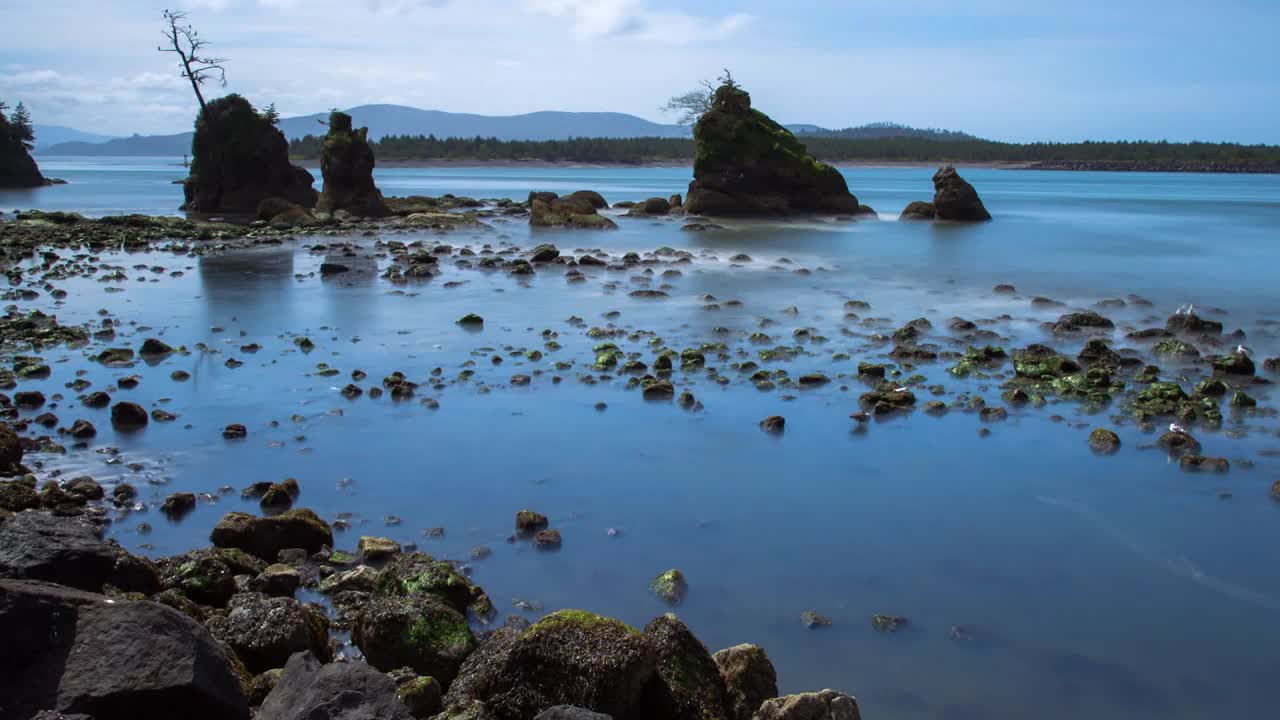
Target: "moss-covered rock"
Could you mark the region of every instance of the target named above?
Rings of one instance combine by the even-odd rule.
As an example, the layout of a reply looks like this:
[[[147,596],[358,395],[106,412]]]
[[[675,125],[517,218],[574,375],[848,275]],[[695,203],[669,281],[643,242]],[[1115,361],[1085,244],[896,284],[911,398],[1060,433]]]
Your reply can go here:
[[[497,720],[525,720],[554,705],[574,705],[620,718],[641,717],[634,712],[642,691],[654,675],[656,660],[654,649],[639,632],[621,622],[579,610],[563,610],[547,616],[524,631],[507,628],[499,629],[468,659],[446,694],[445,707],[463,709],[482,701]],[[462,717],[453,710],[446,710],[446,717]]]
[[[677,569],[671,569],[658,575],[650,584],[650,590],[669,604],[677,604],[683,600],[688,591],[688,583],[683,573]]]
[[[316,204],[317,211],[328,212],[344,210],[360,217],[384,217],[392,214],[373,180],[375,158],[367,139],[368,128],[353,129],[352,116],[335,110],[330,115],[328,132],[322,142],[321,165],[323,188]]]
[[[528,203],[530,210],[529,225],[534,228],[588,229],[603,230],[616,229],[617,225],[609,218],[597,212],[597,208],[591,198],[578,195],[572,195],[561,198],[552,193],[536,193],[531,193]]]
[[[730,720],[750,720],[765,700],[776,697],[778,693],[776,672],[764,648],[748,644],[741,644],[715,653],[712,657],[718,667],[725,685],[725,709]]]
[[[409,710],[411,715],[418,720],[425,720],[443,711],[443,691],[440,684],[435,678],[428,676],[415,676],[399,679],[394,672],[391,677],[397,680],[396,694]]]
[[[365,655],[370,664],[385,672],[407,666],[418,674],[434,677],[446,686],[452,681],[464,661],[476,647],[477,643],[464,615],[434,595],[415,594],[401,596],[375,595],[362,608],[352,628],[352,639]]]
[[[1102,428],[1096,428],[1089,434],[1089,446],[1096,452],[1102,454],[1110,454],[1115,452],[1120,448],[1121,442],[1119,436],[1113,431]]]
[[[711,107],[694,126],[695,157],[694,180],[690,183],[684,206],[689,214],[716,216],[775,215],[802,212],[857,214],[859,202],[849,191],[844,177],[838,170],[815,159],[792,133],[758,110],[752,108],[750,94],[733,84],[724,84],[715,91]]]
[[[5,475],[17,472],[19,468],[24,455],[24,449],[18,436],[6,423],[0,423],[0,473]]]
[[[315,178],[304,169],[290,164],[287,139],[266,117],[256,111],[249,101],[238,95],[232,94],[209,102],[206,109],[197,116],[192,144],[192,161],[190,175],[184,183],[185,210],[193,212],[255,212],[262,199],[280,197],[307,208],[316,206],[317,195],[312,186]]]
[[[437,560],[425,553],[415,552],[399,555],[382,570],[374,586],[374,596],[398,597],[419,596],[434,596],[461,613],[466,613],[469,609],[482,617],[493,612],[492,603],[482,589],[460,573],[455,566],[445,561]]]
[[[642,693],[637,710],[632,714],[640,717],[663,718],[671,720],[727,720],[724,681],[718,667],[707,649],[674,614],[666,614],[651,621],[643,631],[644,638],[654,650],[656,659],[656,671]]]
[[[1249,356],[1243,352],[1239,352],[1217,358],[1213,362],[1214,371],[1221,374],[1253,376],[1256,370],[1255,364]]]

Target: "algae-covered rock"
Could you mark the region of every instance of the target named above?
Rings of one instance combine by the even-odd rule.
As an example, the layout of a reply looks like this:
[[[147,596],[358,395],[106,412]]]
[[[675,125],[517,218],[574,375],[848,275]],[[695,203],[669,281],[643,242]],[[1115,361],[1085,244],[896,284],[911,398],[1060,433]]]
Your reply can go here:
[[[216,547],[241,549],[268,562],[274,562],[282,549],[300,548],[312,553],[333,545],[332,531],[328,524],[309,509],[293,509],[272,517],[258,517],[242,512],[227,513],[211,532],[211,541]]]
[[[524,631],[506,628],[496,631],[465,663],[446,694],[445,708],[467,708],[481,701],[497,720],[525,720],[554,705],[573,705],[619,718],[641,717],[634,712],[642,691],[653,677],[656,661],[654,649],[641,633],[621,622],[579,610],[563,610],[547,616]]]
[[[642,693],[637,713],[642,717],[663,718],[671,720],[727,720],[724,681],[717,665],[708,651],[683,622],[671,613],[652,620],[643,631],[644,638],[653,647],[656,658],[656,671]]]
[[[365,655],[370,664],[384,671],[408,667],[418,674],[432,676],[447,686],[454,678],[463,662],[476,647],[477,643],[464,615],[434,595],[418,594],[401,596],[375,595],[361,609],[352,628],[352,639]]]
[[[17,472],[24,455],[24,449],[16,433],[6,423],[0,423],[0,475],[5,475]]]
[[[193,212],[255,212],[262,199],[280,197],[307,208],[315,206],[317,195],[312,186],[315,178],[304,169],[290,164],[287,138],[265,116],[257,112],[247,99],[235,94],[208,102],[207,109],[197,116],[192,144],[192,161],[190,175],[184,183],[185,210]]]
[[[396,694],[417,720],[425,720],[439,713],[443,708],[443,691],[439,683],[435,678],[428,676],[412,676],[398,680]],[[392,673],[393,679],[397,679],[397,673]]]
[[[1096,428],[1089,434],[1089,446],[1096,452],[1103,454],[1110,454],[1115,452],[1119,449],[1121,442],[1119,436],[1113,431],[1102,428]]]
[[[464,613],[470,610],[478,615],[485,616],[492,612],[492,604],[484,591],[459,572],[456,567],[448,562],[435,559],[426,553],[414,552],[399,555],[381,571],[374,586],[374,595],[379,596],[434,596],[459,612]]]
[[[1213,368],[1216,373],[1231,375],[1254,375],[1256,369],[1253,360],[1243,352],[1238,352],[1218,358],[1213,361]]]
[[[552,193],[531,192],[529,200],[530,215],[529,223],[532,228],[592,229],[599,230],[617,229],[617,225],[609,218],[597,212],[597,207],[592,198],[577,194],[559,197]]]
[[[778,693],[776,671],[764,649],[751,644],[741,644],[715,653],[712,657],[718,667],[725,684],[725,706],[730,720],[750,720],[765,700],[776,697]]]
[[[732,83],[726,83],[715,91],[711,107],[696,123],[693,130],[695,146],[694,175],[683,206],[689,214],[713,216],[751,216],[799,213],[858,213],[860,204],[850,192],[844,177],[838,170],[817,160],[792,133],[758,110],[752,108],[749,93]]]
[[[677,569],[672,569],[662,573],[655,578],[650,585],[650,590],[669,604],[677,604],[683,600],[688,591],[688,583],[683,573]]]
[[[367,139],[368,128],[353,129],[352,116],[335,110],[329,116],[329,130],[322,142],[321,161],[323,188],[316,204],[317,211],[330,212],[344,210],[360,217],[385,217],[392,214],[373,180],[375,158]]]

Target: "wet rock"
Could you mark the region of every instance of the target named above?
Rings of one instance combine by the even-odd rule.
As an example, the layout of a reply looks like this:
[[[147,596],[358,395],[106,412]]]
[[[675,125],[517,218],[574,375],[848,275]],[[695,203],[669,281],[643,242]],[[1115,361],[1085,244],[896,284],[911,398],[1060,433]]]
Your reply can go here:
[[[40,497],[34,487],[22,481],[0,481],[0,510],[18,513],[30,509],[40,508]]]
[[[578,610],[564,610],[551,614],[524,631],[502,628],[467,659],[444,699],[446,708],[463,708],[482,701],[497,720],[524,720],[553,705],[573,705],[621,718],[632,717],[642,691],[654,675],[656,661],[654,649],[639,632],[621,622]]]
[[[1239,409],[1244,408],[1252,408],[1257,406],[1257,399],[1242,391],[1236,391],[1232,396],[1230,402],[1231,407]]]
[[[530,256],[530,261],[544,263],[553,261],[560,256],[560,252],[554,244],[541,244],[532,249]]]
[[[113,427],[119,430],[135,430],[146,426],[149,421],[149,416],[146,410],[136,403],[128,402],[118,402],[111,408],[111,419]]]
[[[242,512],[227,513],[211,532],[211,542],[219,548],[238,548],[269,562],[274,562],[282,549],[300,548],[312,553],[333,545],[333,535],[329,525],[313,512],[307,509],[293,509],[272,517],[258,517]]]
[[[190,600],[203,606],[224,607],[238,590],[235,579],[237,575],[256,575],[264,568],[261,564],[254,566],[251,558],[240,558],[228,551],[202,549],[159,561],[162,587],[166,590],[176,591]]]
[[[174,353],[174,349],[166,343],[156,338],[147,338],[143,343],[139,351],[140,356],[152,358],[158,358]]]
[[[754,720],[860,720],[859,709],[855,699],[845,694],[830,689],[819,692],[802,693],[766,700],[756,714]]]
[[[55,516],[28,509],[0,524],[0,578],[48,581],[87,591],[99,592],[115,568],[117,552],[103,541],[98,531],[77,519]]]
[[[549,521],[545,515],[529,510],[522,510],[517,512],[515,522],[516,530],[522,533],[531,533],[547,527]]]
[[[1223,332],[1223,323],[1216,321],[1204,319],[1189,310],[1185,312],[1178,312],[1168,318],[1165,328],[1167,332],[1179,335],[1190,335],[1194,336],[1205,335],[1217,336]]]
[[[107,393],[98,391],[87,395],[82,400],[82,404],[87,407],[98,409],[106,407],[110,404],[111,398]]]
[[[828,617],[812,610],[801,612],[801,621],[804,626],[809,629],[813,629],[821,627],[826,627],[832,625],[832,620]]]
[[[1117,451],[1121,444],[1119,436],[1113,431],[1101,428],[1097,428],[1092,431],[1089,436],[1089,444],[1092,450],[1101,454],[1111,454]]]
[[[230,424],[225,427],[222,432],[223,439],[242,439],[247,437],[247,428],[241,424]]]
[[[345,210],[359,217],[385,217],[392,214],[374,181],[375,156],[367,140],[367,128],[354,129],[351,115],[334,110],[329,117],[329,129],[322,142],[320,159],[323,187],[315,205],[317,211],[332,213],[339,210]]]
[[[1012,295],[1017,293],[1017,290],[1015,286],[1011,284],[998,284],[993,287],[993,293],[1001,295]]]
[[[589,190],[579,190],[565,196],[566,199],[573,201],[584,201],[596,209],[602,209],[608,207],[608,204],[604,197],[598,192]],[[544,198],[545,202],[555,198],[554,193],[545,193],[551,198]]]
[[[413,675],[411,671],[405,673],[403,669],[390,675],[397,683],[396,695],[405,705],[416,720],[425,720],[443,711],[443,691],[438,681],[431,677]]]
[[[612,716],[591,711],[580,707],[565,705],[558,705],[547,709],[535,716],[533,720],[614,720]]]
[[[669,200],[657,197],[652,197],[637,203],[628,211],[628,215],[637,216],[663,216],[669,214],[671,210],[671,205]]]
[[[971,222],[991,220],[991,216],[983,204],[973,186],[963,179],[953,166],[947,166],[938,170],[933,177],[935,192],[933,203],[938,219],[942,220]]]
[[[282,482],[269,484],[261,494],[259,501],[261,508],[274,510],[285,510],[289,508],[300,493],[300,487],[298,481],[293,478],[288,478]]]
[[[464,326],[482,326],[484,322],[482,317],[473,313],[469,313],[458,320],[456,324]]]
[[[1105,340],[1095,338],[1088,341],[1077,357],[1082,366],[1095,366],[1111,368],[1120,367],[1123,358],[1108,346]]]
[[[418,594],[401,596],[375,595],[361,610],[352,628],[352,639],[365,655],[371,665],[385,671],[408,667],[418,674],[432,676],[446,686],[453,681],[462,663],[477,645],[465,616],[433,595]]]
[[[248,101],[239,95],[232,94],[209,102],[207,110],[198,116],[192,146],[193,157],[189,176],[184,184],[184,209],[190,212],[207,212],[227,211],[254,212],[264,199],[278,197],[306,208],[316,206],[317,195],[312,186],[315,179],[308,171],[290,164],[287,139],[270,121],[256,111]]]
[[[40,408],[45,404],[46,400],[44,393],[37,391],[14,392],[13,401],[14,405],[20,409],[29,410]]]
[[[269,565],[255,577],[251,584],[251,588],[256,591],[272,597],[292,597],[301,583],[301,577],[297,569],[289,565],[277,563]]]
[[[673,384],[668,381],[654,381],[645,385],[642,390],[642,396],[647,400],[660,401],[671,400],[675,394],[675,390]],[[655,362],[655,370],[659,367]]]
[[[463,614],[469,610],[482,617],[490,614],[493,610],[491,601],[481,588],[468,580],[449,562],[438,560],[427,554],[418,552],[400,554],[381,572],[374,588],[375,596],[434,596]]]
[[[0,635],[5,638],[6,650],[0,656],[0,685],[7,717],[28,717],[40,708],[52,708],[63,713],[88,715],[98,720],[158,720],[179,717],[191,720],[247,720],[249,712],[240,677],[224,651],[202,626],[182,613],[156,602],[130,602],[44,583],[0,580]]]
[[[638,709],[632,713],[641,717],[664,718],[672,720],[727,720],[725,709],[725,685],[718,667],[707,649],[674,614],[666,614],[651,621],[643,631],[644,638],[656,653],[656,671],[642,692]]]
[[[1199,441],[1186,432],[1171,430],[1161,435],[1157,442],[1159,446],[1167,450],[1173,455],[1177,455],[1185,453],[1198,454],[1201,448]]]
[[[188,514],[194,510],[196,506],[196,496],[192,493],[173,493],[166,497],[160,508],[163,513],[171,518],[178,519]]]
[[[228,614],[211,617],[206,624],[213,636],[231,647],[250,672],[255,674],[283,666],[295,652],[309,651],[319,658],[329,658],[328,635],[328,620],[318,609],[306,606],[289,597],[271,597],[258,593],[244,593],[234,596],[230,601]]]
[[[930,221],[935,219],[937,215],[936,208],[932,202],[918,201],[911,201],[904,209],[901,213],[899,219],[905,221],[919,220],[924,221]]]
[[[551,550],[560,548],[562,544],[562,537],[559,530],[549,529],[551,530],[542,530],[536,533],[533,538],[535,546],[540,549]]]
[[[348,591],[372,592],[381,574],[378,570],[365,565],[360,565],[349,570],[335,573],[322,581],[319,588],[322,593],[330,595]]]
[[[362,536],[358,542],[358,552],[363,562],[369,564],[378,564],[389,560],[401,553],[401,545],[392,539],[367,536]]]
[[[784,417],[780,416],[770,416],[761,421],[759,424],[762,430],[768,433],[775,434],[781,434],[785,429],[786,422]]]
[[[895,632],[909,623],[907,618],[899,616],[884,614],[876,614],[871,616],[871,622],[872,626],[877,632],[886,633]]]
[[[725,707],[730,720],[751,720],[763,702],[778,695],[776,671],[764,649],[751,644],[741,644],[715,653],[712,657],[720,672],[725,685]]]
[[[1213,361],[1214,372],[1222,374],[1251,376],[1255,374],[1255,365],[1252,359],[1246,354],[1242,352],[1238,352],[1218,358]]]
[[[385,674],[363,663],[351,662],[323,664],[311,653],[297,653],[289,659],[275,687],[264,701],[256,716],[258,720],[413,720],[409,710],[397,696],[395,682]]]
[[[1055,334],[1069,334],[1087,331],[1104,330],[1114,329],[1114,322],[1094,311],[1084,311],[1086,312],[1069,313],[1062,316],[1055,322],[1050,325],[1051,331]]]
[[[99,482],[88,476],[80,476],[67,481],[62,488],[69,494],[85,502],[100,500],[105,497],[105,491]]]
[[[1209,472],[1224,473],[1228,471],[1230,467],[1229,461],[1225,458],[1211,457],[1190,454],[1184,455],[1180,458],[1180,466],[1182,470],[1192,472]]]
[[[658,575],[650,584],[650,590],[669,604],[679,604],[688,593],[688,583],[683,573],[677,569],[671,569]]]
[[[689,214],[712,216],[778,215],[799,212],[842,213],[855,214],[859,208],[857,200],[849,191],[843,175],[837,169],[816,160],[790,132],[759,111],[752,108],[749,94],[735,85],[724,84],[715,91],[711,109],[702,115],[694,127],[695,147],[694,180],[690,183],[684,207]]]
[[[531,193],[529,202],[530,210],[529,225],[534,228],[591,229],[601,230],[616,229],[617,225],[609,218],[598,213],[596,207],[590,200],[583,197],[566,196],[562,198],[555,197],[553,193],[539,194]]]

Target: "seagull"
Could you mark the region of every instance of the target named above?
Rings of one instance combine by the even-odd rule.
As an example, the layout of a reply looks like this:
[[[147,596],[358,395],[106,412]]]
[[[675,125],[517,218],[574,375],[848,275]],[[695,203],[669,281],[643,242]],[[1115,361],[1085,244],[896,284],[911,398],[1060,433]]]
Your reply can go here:
[[[1187,434],[1186,429],[1179,425],[1175,423],[1169,423],[1169,431],[1173,433],[1183,434]]]
[[[1178,316],[1183,314],[1186,308],[1186,305],[1180,305],[1175,311],[1174,316]]]
[[[1246,357],[1250,355],[1249,349],[1242,345],[1238,345],[1236,349],[1235,354],[1240,356],[1244,356]]]
[[[1187,306],[1186,315],[1190,316],[1194,314],[1194,304],[1188,304]]]
[[[895,388],[893,392],[904,392],[908,391],[908,388],[904,386],[905,387],[901,387]]]

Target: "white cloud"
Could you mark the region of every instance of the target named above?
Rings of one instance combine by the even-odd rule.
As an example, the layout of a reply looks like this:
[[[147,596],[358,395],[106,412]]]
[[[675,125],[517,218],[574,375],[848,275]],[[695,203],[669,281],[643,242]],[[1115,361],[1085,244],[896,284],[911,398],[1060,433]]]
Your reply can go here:
[[[750,15],[734,14],[718,19],[679,12],[652,9],[642,0],[524,0],[525,7],[532,12],[566,20],[574,36],[584,40],[602,36],[633,36],[650,42],[679,45],[727,37],[744,27],[750,20]]]

